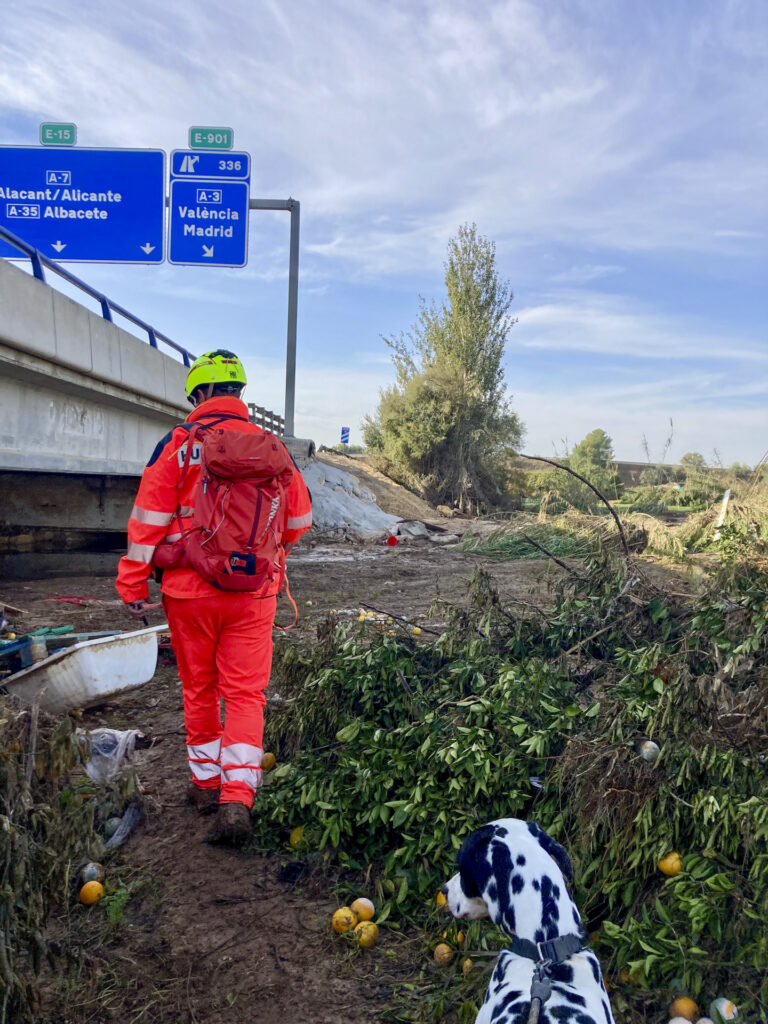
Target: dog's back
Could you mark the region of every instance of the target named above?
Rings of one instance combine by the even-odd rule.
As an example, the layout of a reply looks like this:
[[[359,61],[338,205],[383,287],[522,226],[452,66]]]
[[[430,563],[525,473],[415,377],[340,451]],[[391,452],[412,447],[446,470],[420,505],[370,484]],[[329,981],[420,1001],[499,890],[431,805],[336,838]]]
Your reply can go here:
[[[582,951],[569,958],[567,962],[553,966],[551,970],[552,994],[540,1009],[539,1024],[614,1024],[607,995],[603,986],[599,962],[592,951]],[[489,984],[484,1002],[476,1018],[476,1024],[518,1024],[527,1022],[530,1008],[534,963],[505,949],[500,954]]]

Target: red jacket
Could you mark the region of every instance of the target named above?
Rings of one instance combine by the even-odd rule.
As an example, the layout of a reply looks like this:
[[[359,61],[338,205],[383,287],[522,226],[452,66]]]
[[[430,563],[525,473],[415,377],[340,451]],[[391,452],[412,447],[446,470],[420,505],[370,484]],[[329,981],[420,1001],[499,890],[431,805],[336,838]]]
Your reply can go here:
[[[175,427],[159,442],[144,470],[128,525],[128,545],[126,555],[120,560],[116,588],[125,603],[148,598],[148,579],[152,570],[152,559],[157,545],[165,540],[172,541],[181,535],[176,509],[181,506],[181,527],[185,533],[190,528],[194,497],[200,472],[200,457],[193,447],[191,462],[181,492],[178,486],[186,449],[187,429]],[[213,397],[200,404],[189,415],[186,422],[202,422],[226,414],[237,417],[216,422],[217,427],[253,433],[262,432],[261,428],[249,421],[247,406],[239,398],[230,397]],[[298,469],[287,491],[288,509],[287,528],[283,537],[283,545],[294,544],[312,524],[310,495]],[[161,590],[172,597],[191,598],[220,595],[222,591],[207,582],[192,568],[164,570]],[[277,580],[260,596],[270,596],[277,591],[279,584]]]

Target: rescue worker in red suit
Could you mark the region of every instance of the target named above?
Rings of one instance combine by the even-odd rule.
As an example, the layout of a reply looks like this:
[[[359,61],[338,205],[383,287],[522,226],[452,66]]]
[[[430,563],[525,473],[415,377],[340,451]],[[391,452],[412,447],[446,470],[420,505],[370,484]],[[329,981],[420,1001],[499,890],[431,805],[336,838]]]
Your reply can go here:
[[[279,580],[266,584],[263,592],[243,593],[222,590],[205,581],[193,568],[164,569],[160,586],[182,684],[188,760],[192,778],[187,799],[202,813],[218,812],[212,840],[241,843],[250,832],[250,812],[261,777],[264,693],[270,677],[273,645],[272,638]],[[193,450],[180,492],[178,488],[186,453],[187,428],[176,427],[159,442],[144,471],[129,521],[127,552],[118,565],[117,590],[133,616],[144,617],[149,602],[148,579],[153,570],[153,555],[158,544],[175,540],[190,528],[193,501],[200,472],[200,455]],[[205,424],[212,421],[224,429],[258,433],[262,429],[249,421],[248,408],[239,398],[247,380],[243,366],[233,353],[219,349],[195,360],[187,377],[187,398],[195,407],[186,422]],[[311,500],[301,474],[296,470],[287,491],[287,527],[281,541],[286,552],[311,525]],[[225,723],[220,722],[220,697],[225,703]]]

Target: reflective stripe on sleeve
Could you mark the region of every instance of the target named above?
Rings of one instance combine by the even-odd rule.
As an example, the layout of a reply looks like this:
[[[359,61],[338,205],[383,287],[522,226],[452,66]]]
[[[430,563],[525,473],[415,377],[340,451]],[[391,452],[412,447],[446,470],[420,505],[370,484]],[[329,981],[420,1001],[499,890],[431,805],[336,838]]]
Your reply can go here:
[[[129,542],[127,546],[126,557],[130,560],[148,564],[151,562],[156,548],[156,545],[140,544],[133,542]]]
[[[308,527],[312,525],[312,514],[311,511],[301,516],[288,517],[287,521],[286,528],[290,530],[300,529],[304,527]]]
[[[143,524],[158,526],[164,526],[169,524],[173,517],[173,513],[169,513],[146,509],[134,504],[131,514],[131,518]]]

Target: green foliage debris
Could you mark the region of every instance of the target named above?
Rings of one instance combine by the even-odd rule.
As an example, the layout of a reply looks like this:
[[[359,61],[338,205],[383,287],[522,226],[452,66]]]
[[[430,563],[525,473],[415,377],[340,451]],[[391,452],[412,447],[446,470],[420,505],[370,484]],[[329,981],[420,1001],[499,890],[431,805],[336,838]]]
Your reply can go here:
[[[264,791],[254,841],[263,848],[282,842],[290,829],[302,823],[308,846],[353,872],[366,872],[379,896],[379,919],[394,927],[413,926],[437,934],[433,895],[454,870],[455,853],[463,838],[479,824],[505,815],[534,819],[567,846],[576,866],[575,895],[610,984],[617,1017],[661,1018],[677,984],[702,1005],[723,994],[736,1002],[742,1015],[768,1021],[768,774],[768,612],[765,561],[735,546],[727,565],[719,565],[690,600],[651,583],[638,563],[628,565],[599,547],[574,574],[565,575],[550,610],[502,604],[483,572],[474,579],[468,607],[449,608],[450,624],[434,643],[383,634],[368,643],[359,628],[328,620],[310,653],[284,643],[276,656],[282,688],[292,699],[270,718],[270,742],[283,762]],[[400,988],[390,1018],[403,1021],[472,1020],[493,959],[485,958],[465,982],[458,967],[445,983]],[[683,871],[668,879],[656,862],[672,850],[681,854]],[[637,744],[648,737],[662,749],[654,764],[639,757]],[[502,941],[485,926],[473,939],[473,950]]]

